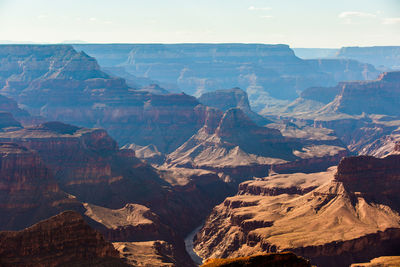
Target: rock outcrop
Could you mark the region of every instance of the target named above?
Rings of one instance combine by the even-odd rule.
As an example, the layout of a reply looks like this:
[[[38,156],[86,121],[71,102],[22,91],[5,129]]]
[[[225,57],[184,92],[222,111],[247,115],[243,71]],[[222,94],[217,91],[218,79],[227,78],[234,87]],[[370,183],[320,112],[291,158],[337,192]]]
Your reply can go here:
[[[261,126],[263,126],[271,122],[271,121],[263,117],[256,113],[251,110],[248,98],[247,93],[239,88],[232,88],[234,89],[222,90],[218,90],[202,94],[198,99],[204,105],[217,108],[225,112],[226,111],[232,108],[239,108],[250,118],[256,123]]]
[[[26,229],[15,232],[6,231],[0,232],[0,262],[1,266],[22,266],[26,267],[31,266],[118,266],[129,266],[120,259],[118,251],[97,232],[84,222],[82,216],[75,212],[67,211],[48,219],[40,222]]]
[[[335,137],[331,136],[331,140],[308,140],[283,136],[278,129],[258,126],[246,116],[241,109],[236,108],[227,110],[218,123],[214,119],[211,124],[206,125],[179,148],[167,156],[166,163],[169,166],[197,168],[212,170],[220,172],[242,181],[254,176],[261,177],[267,175],[271,168],[280,172],[294,172],[307,165],[307,172],[321,170],[338,163],[341,158],[347,154],[347,150],[338,142],[334,142]]]
[[[372,77],[376,71],[373,66],[346,59],[337,59],[318,61],[303,60],[295,56],[294,52],[287,45],[234,44],[138,44],[110,45],[75,45],[76,49],[82,50],[99,59],[100,65],[107,67],[124,67],[128,75],[118,74],[127,79],[131,75],[155,79],[164,87],[170,90],[180,89],[189,94],[198,96],[206,92],[218,89],[231,88],[238,86],[246,90],[249,94],[252,105],[256,106],[257,111],[265,107],[269,96],[277,98],[287,98],[292,99],[297,96],[296,90],[300,91],[310,86],[328,86],[340,81],[341,78]]]
[[[248,267],[269,266],[276,266],[299,267],[311,267],[311,264],[306,260],[291,253],[287,253],[264,254],[252,256],[236,258],[232,259],[211,259],[201,266],[204,267],[240,267],[244,266]]]
[[[161,152],[171,152],[178,147],[204,125],[204,119],[207,115],[203,107],[196,107],[200,104],[195,98],[184,94],[174,94],[162,95],[150,94],[148,90],[136,90],[127,86],[123,79],[111,76],[102,71],[94,58],[90,57],[83,52],[78,52],[68,45],[1,45],[0,50],[0,63],[4,70],[0,78],[0,93],[13,98],[28,111],[33,115],[45,117],[49,121],[58,121],[91,128],[100,127],[105,129],[122,145],[133,143],[144,146],[154,143]],[[158,88],[149,89],[150,91]]]
[[[182,258],[177,257],[174,253],[173,247],[169,243],[159,240],[155,241],[133,242],[114,242],[113,244],[115,248],[119,251],[121,255],[127,262],[129,264],[133,266],[160,267],[165,267],[186,266],[182,264]]]
[[[383,69],[400,69],[400,46],[374,46],[372,47],[344,47],[340,49],[336,56],[339,58],[344,58],[353,59],[371,64],[378,68]]]
[[[321,112],[339,112],[349,114],[360,114],[364,113],[371,114],[398,115],[400,111],[398,104],[400,101],[400,72],[385,72],[377,80],[364,82],[348,82],[337,85],[340,87],[340,92],[331,103],[321,110]]]
[[[356,263],[351,265],[350,267],[376,267],[380,266],[385,267],[395,267],[400,265],[400,256],[384,256],[376,258],[375,258],[370,261],[371,262],[360,263]]]
[[[40,117],[34,117],[29,114],[26,110],[22,109],[18,106],[17,102],[10,98],[0,95],[0,111],[1,113],[5,113],[12,114],[10,115],[18,121],[18,122],[13,121],[11,126],[20,126],[20,122],[24,125],[30,125],[37,124],[44,121],[44,118]]]
[[[393,155],[382,159],[367,157],[353,157],[342,160],[336,173],[333,168],[325,174],[299,174],[284,176],[273,176],[251,182],[241,183],[239,195],[228,198],[213,211],[195,240],[195,250],[202,258],[247,256],[260,252],[272,252],[291,251],[311,260],[311,263],[320,266],[343,266],[356,262],[365,261],[383,255],[399,255],[400,229],[398,207],[399,178],[398,155]]]
[[[141,200],[142,202],[161,194],[162,188],[166,183],[157,176],[156,172],[136,158],[133,151],[119,149],[117,144],[103,129],[92,129],[82,128],[57,122],[50,122],[35,126],[29,127],[19,130],[0,133],[0,141],[12,141],[37,152],[43,161],[48,167],[63,190],[77,197],[82,201],[101,205],[105,204],[109,207],[118,207]],[[153,195],[146,197],[146,190],[152,190]],[[135,186],[137,183],[146,185],[146,188]],[[126,192],[125,188],[132,188],[132,192]],[[143,173],[148,177],[142,177]]]
[[[2,215],[0,219],[0,230],[13,230],[20,229],[47,218],[67,209],[82,210],[80,203],[73,197],[61,191],[51,172],[43,162],[36,152],[15,143],[0,143],[0,211]]]
[[[371,64],[361,63],[365,61],[359,61],[348,59],[335,59],[332,58],[328,59],[312,59],[306,60],[310,65],[322,72],[332,75],[335,81],[350,81],[371,80],[375,79],[379,76],[380,72]]]
[[[305,125],[319,129],[324,128],[333,130],[338,138],[345,144],[350,151],[356,154],[377,156],[378,157],[383,157],[395,152],[395,144],[399,141],[400,123],[398,116],[399,112],[400,90],[400,72],[385,72],[376,80],[370,81],[348,82],[339,83],[336,87],[322,88],[309,88],[302,92],[302,97],[293,102],[284,108],[280,113],[275,111],[275,115],[281,119],[293,122],[300,125]]]
[[[233,192],[233,188],[224,182],[217,174],[209,172],[204,173],[182,169],[175,169],[158,170],[136,158],[134,152],[128,149],[119,149],[117,143],[103,130],[82,128],[57,122],[50,122],[39,125],[17,130],[0,133],[0,142],[13,142],[36,152],[46,166],[49,174],[53,176],[62,190],[74,196],[80,201],[112,209],[120,209],[130,202],[144,205],[159,216],[162,223],[177,230],[182,237],[196,227],[216,203],[220,202],[224,197]],[[26,167],[30,169],[33,165],[26,161]]]
[[[167,266],[171,264],[173,266],[193,266],[192,262],[190,258],[186,253],[183,241],[176,233],[173,229],[162,223],[160,217],[154,213],[148,208],[142,205],[134,204],[128,204],[120,209],[110,209],[98,206],[92,204],[84,203],[85,210],[85,215],[95,222],[94,227],[99,230],[108,241],[114,242],[114,246],[121,252],[122,256],[135,266],[141,266],[147,262],[147,266]],[[145,259],[145,253],[149,253],[148,257],[156,257],[153,259]]]

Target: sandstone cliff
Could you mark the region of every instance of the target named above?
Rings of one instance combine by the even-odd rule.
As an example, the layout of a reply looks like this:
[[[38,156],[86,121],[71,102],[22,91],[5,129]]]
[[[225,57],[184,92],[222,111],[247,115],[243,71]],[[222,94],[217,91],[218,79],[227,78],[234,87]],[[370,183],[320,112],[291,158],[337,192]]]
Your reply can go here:
[[[342,160],[335,175],[333,170],[325,174],[294,175],[268,177],[262,180],[241,184],[239,195],[228,198],[214,210],[197,236],[195,251],[204,258],[245,256],[260,252],[277,252],[289,250],[310,259],[312,263],[321,266],[344,266],[353,262],[369,260],[380,255],[397,255],[400,242],[400,229],[398,209],[399,173],[398,164],[399,156],[394,155],[383,159],[368,157],[355,157]]]
[[[67,209],[81,210],[81,205],[75,198],[61,191],[50,170],[45,165],[36,152],[14,143],[0,143],[0,210],[2,215],[0,219],[0,230],[12,230],[24,228],[43,219],[47,218]]]
[[[190,170],[180,169],[158,170],[136,158],[134,152],[128,149],[119,149],[117,143],[103,130],[82,128],[57,122],[50,122],[39,125],[17,130],[0,133],[0,139],[3,143],[12,141],[36,152],[46,166],[48,174],[54,177],[62,190],[76,197],[79,201],[90,203],[112,209],[119,209],[130,203],[142,204],[149,208],[160,217],[162,223],[177,230],[178,234],[182,237],[196,227],[217,202],[221,201],[227,195],[233,192],[233,188],[228,185],[215,173],[202,173]],[[30,168],[34,165],[30,160],[25,163],[26,168]],[[11,169],[16,166],[11,164]]]
[[[123,257],[127,258],[129,262],[135,266],[192,266],[193,264],[185,250],[183,241],[176,233],[173,229],[162,223],[160,217],[154,213],[148,208],[142,205],[134,204],[126,204],[123,208],[115,210],[102,207],[91,204],[85,203],[85,215],[95,222],[94,226],[101,232],[108,241],[114,242],[114,246],[120,251]],[[147,257],[142,255],[148,253]]]
[[[263,117],[256,113],[251,110],[248,98],[247,93],[239,88],[235,88],[227,90],[218,90],[202,94],[198,99],[204,105],[217,108],[225,112],[231,108],[239,108],[250,118],[259,125],[262,126],[271,122],[271,121]]]
[[[206,169],[224,173],[238,179],[244,180],[254,176],[261,177],[266,175],[270,171],[271,165],[276,172],[293,172],[306,166],[307,172],[325,169],[330,166],[337,164],[341,158],[347,154],[347,150],[343,146],[334,136],[314,135],[314,139],[308,138],[313,134],[308,134],[302,139],[293,137],[297,134],[285,133],[287,137],[282,135],[278,129],[258,126],[246,116],[241,109],[230,109],[223,115],[218,123],[213,119],[211,126],[206,125],[179,148],[167,156],[166,160],[167,166],[175,166]]]
[[[204,267],[238,267],[245,266],[249,267],[268,266],[283,266],[292,267],[290,266],[297,267],[311,267],[311,264],[306,260],[300,257],[298,257],[292,253],[278,253],[274,254],[264,254],[246,257],[235,258],[231,259],[211,259],[201,266]]]
[[[128,266],[119,258],[119,254],[114,248],[111,243],[107,243],[101,235],[86,224],[81,216],[75,212],[67,211],[48,219],[40,222],[26,229],[16,232],[0,232],[0,262],[1,266],[64,266]]]
[[[399,109],[398,104],[400,101],[400,72],[389,72],[382,74],[376,81],[360,82],[347,82],[339,85],[341,88],[339,93],[331,103],[321,110],[321,112],[338,112],[350,114],[359,114],[363,113],[372,114],[399,115]]]

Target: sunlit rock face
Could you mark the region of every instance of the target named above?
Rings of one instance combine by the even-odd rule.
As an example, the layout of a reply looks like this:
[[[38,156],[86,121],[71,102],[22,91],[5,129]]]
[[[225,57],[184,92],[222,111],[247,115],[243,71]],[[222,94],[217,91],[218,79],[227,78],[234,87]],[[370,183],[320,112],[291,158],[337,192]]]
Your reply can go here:
[[[400,189],[399,178],[399,155],[393,155],[382,159],[364,156],[346,158],[341,161],[337,168],[330,168],[327,172],[307,174],[302,173],[292,174],[280,174],[242,183],[236,196],[227,198],[223,203],[215,207],[195,241],[195,251],[204,258],[236,257],[250,255],[261,252],[272,252],[291,251],[310,259],[312,264],[320,266],[344,266],[356,262],[365,261],[384,255],[397,255],[400,242],[399,203],[398,193]]]
[[[398,115],[400,111],[400,108],[398,104],[400,100],[400,72],[385,72],[377,80],[362,82],[347,82],[338,85],[339,89],[339,93],[332,102],[325,107],[321,112],[339,112],[349,114],[363,114],[361,113],[373,114]]]
[[[211,120],[194,135],[176,150],[166,156],[166,166],[197,168],[211,170],[228,175],[234,180],[241,181],[255,177],[262,177],[273,171],[280,173],[295,172],[300,171],[307,172],[320,171],[338,163],[342,157],[347,155],[348,151],[335,136],[322,134],[313,136],[317,139],[311,139],[313,134],[300,128],[293,132],[283,128],[284,137],[280,130],[280,125],[271,125],[271,127],[261,127],[254,122],[239,108],[228,109],[218,120]],[[302,136],[305,138],[296,138],[296,135]]]

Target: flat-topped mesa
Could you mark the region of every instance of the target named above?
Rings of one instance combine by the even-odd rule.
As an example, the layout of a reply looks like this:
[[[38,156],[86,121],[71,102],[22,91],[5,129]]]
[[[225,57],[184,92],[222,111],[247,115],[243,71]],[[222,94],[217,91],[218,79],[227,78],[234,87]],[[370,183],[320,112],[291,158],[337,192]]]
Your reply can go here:
[[[293,51],[288,47],[290,46],[282,44],[276,45],[254,44],[145,44],[143,45],[137,44],[133,46],[128,58],[127,64],[141,64],[159,62],[174,63],[191,62],[199,59],[206,60],[220,60],[237,62],[238,61],[243,61],[247,62],[249,59],[262,61],[279,58],[296,58]]]
[[[0,262],[2,266],[25,266],[29,267],[38,266],[101,266],[128,266],[119,257],[119,253],[114,248],[111,243],[107,242],[100,234],[85,223],[81,215],[72,211],[65,211],[65,212],[38,223],[26,229],[16,232],[0,232]]]

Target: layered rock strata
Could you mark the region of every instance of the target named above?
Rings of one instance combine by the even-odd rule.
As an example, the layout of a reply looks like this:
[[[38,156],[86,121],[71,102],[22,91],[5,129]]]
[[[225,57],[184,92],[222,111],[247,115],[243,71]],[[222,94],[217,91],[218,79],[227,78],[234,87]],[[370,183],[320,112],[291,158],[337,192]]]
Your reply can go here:
[[[111,243],[107,242],[99,233],[86,224],[81,216],[75,212],[70,211],[66,211],[23,230],[15,232],[0,232],[0,262],[2,266],[89,266],[129,266],[120,259],[118,251],[115,250]]]
[[[310,259],[312,263],[321,266],[345,266],[351,263],[369,260],[382,255],[397,255],[400,242],[400,229],[398,208],[399,176],[400,171],[398,161],[400,156],[395,155],[380,159],[369,157],[353,157],[342,160],[336,172],[332,169],[324,174],[299,174],[283,176],[273,176],[260,180],[241,184],[238,196],[228,198],[213,211],[195,240],[195,251],[204,258],[245,256],[260,252],[273,252],[290,251]]]

